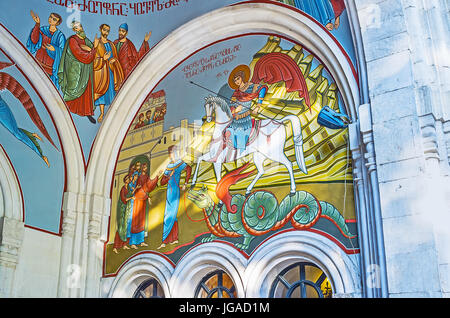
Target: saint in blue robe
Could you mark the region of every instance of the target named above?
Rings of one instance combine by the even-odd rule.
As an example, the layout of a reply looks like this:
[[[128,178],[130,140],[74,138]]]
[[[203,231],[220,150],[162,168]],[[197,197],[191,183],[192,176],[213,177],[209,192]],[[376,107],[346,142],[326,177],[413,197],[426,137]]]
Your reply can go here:
[[[61,60],[61,58],[66,42],[66,38],[62,32],[58,29],[52,34],[49,26],[44,26],[40,28],[39,39],[37,43],[33,43],[31,39],[31,35],[33,31],[31,31],[26,44],[27,49],[34,55],[38,50],[42,48],[43,39],[41,33],[50,38],[51,40],[50,44],[55,48],[55,51],[45,49],[49,57],[53,59],[52,71],[53,71],[50,77],[53,83],[54,83],[58,90],[60,90],[59,80],[58,76],[58,72]]]

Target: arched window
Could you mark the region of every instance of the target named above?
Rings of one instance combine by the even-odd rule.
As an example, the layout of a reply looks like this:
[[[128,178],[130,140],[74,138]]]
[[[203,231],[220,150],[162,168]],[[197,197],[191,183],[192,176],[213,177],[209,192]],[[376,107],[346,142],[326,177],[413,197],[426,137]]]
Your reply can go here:
[[[157,280],[153,278],[152,278],[145,281],[139,285],[133,296],[133,298],[164,298],[164,293],[161,286]]]
[[[221,270],[217,270],[205,276],[201,281],[197,287],[195,293],[195,298],[237,298],[236,289],[232,280],[229,275],[225,272]]]
[[[269,298],[332,298],[332,288],[326,274],[318,267],[312,263],[300,262],[301,263],[296,263],[284,269],[276,278],[271,287]]]

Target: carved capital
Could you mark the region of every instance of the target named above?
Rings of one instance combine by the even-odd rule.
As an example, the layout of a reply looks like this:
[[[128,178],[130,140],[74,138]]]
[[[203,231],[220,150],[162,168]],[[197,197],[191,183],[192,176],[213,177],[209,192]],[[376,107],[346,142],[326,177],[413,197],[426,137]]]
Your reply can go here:
[[[432,114],[428,114],[423,116],[419,116],[419,122],[422,140],[423,149],[425,157],[425,160],[435,160],[439,161],[439,153],[438,138],[436,130],[436,120]]]
[[[96,195],[91,195],[89,202],[90,202],[89,207],[89,217],[88,234],[88,238],[96,239],[100,239],[102,235],[102,228],[104,216],[108,214],[107,208],[109,210],[111,199]]]

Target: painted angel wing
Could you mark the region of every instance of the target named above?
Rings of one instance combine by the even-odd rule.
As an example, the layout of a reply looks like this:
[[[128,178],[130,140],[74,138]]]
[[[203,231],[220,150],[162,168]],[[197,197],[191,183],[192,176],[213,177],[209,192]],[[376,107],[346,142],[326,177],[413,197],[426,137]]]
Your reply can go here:
[[[19,84],[17,80],[10,75],[6,73],[0,72],[0,91],[5,89],[12,93],[21,103],[29,115],[34,124],[37,126],[40,131],[53,146],[58,149],[50,136],[37,111],[31,98],[24,88]],[[13,65],[15,64],[4,62],[0,62],[0,69],[2,69]]]

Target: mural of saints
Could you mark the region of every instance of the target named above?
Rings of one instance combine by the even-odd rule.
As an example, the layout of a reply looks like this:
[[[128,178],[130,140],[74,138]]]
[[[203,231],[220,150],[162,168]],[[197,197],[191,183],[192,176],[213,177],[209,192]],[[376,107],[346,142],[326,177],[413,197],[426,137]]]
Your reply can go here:
[[[110,26],[106,24],[101,24],[99,30],[102,37],[91,42],[87,37],[81,23],[77,21],[72,21],[71,26],[75,34],[67,39],[58,27],[62,22],[62,17],[56,13],[50,13],[48,20],[49,26],[41,26],[41,19],[35,12],[30,11],[35,24],[28,37],[26,44],[27,48],[44,70],[61,93],[70,111],[75,114],[88,118],[91,123],[102,122],[105,114],[105,108],[109,106],[125,80],[138,63],[150,50],[148,42],[152,32],[145,34],[144,40],[138,52],[133,43],[127,38],[128,32],[128,26],[125,22],[119,26],[118,39],[113,42],[109,40]],[[96,121],[93,116],[96,107],[100,108],[100,114]]]
[[[117,92],[121,86],[124,80],[124,73],[120,63],[116,47],[108,38],[110,31],[110,26],[106,24],[102,24],[100,27],[101,38],[100,39],[99,45],[96,51],[96,56],[94,60],[94,98],[95,100],[94,105],[100,107],[100,114],[97,121],[102,123],[105,112],[105,108],[111,104]]]
[[[38,141],[42,141],[41,137],[35,133],[33,133],[19,127],[11,110],[10,107],[0,96],[0,122],[13,136],[33,150],[38,156],[42,158],[47,165],[51,166],[46,156],[44,156]],[[10,75],[0,71],[0,91],[7,90],[17,98],[26,110],[30,118],[49,142],[56,148],[55,144],[49,135],[35,107],[31,98],[22,86]],[[13,65],[10,63],[0,62],[0,70]]]

